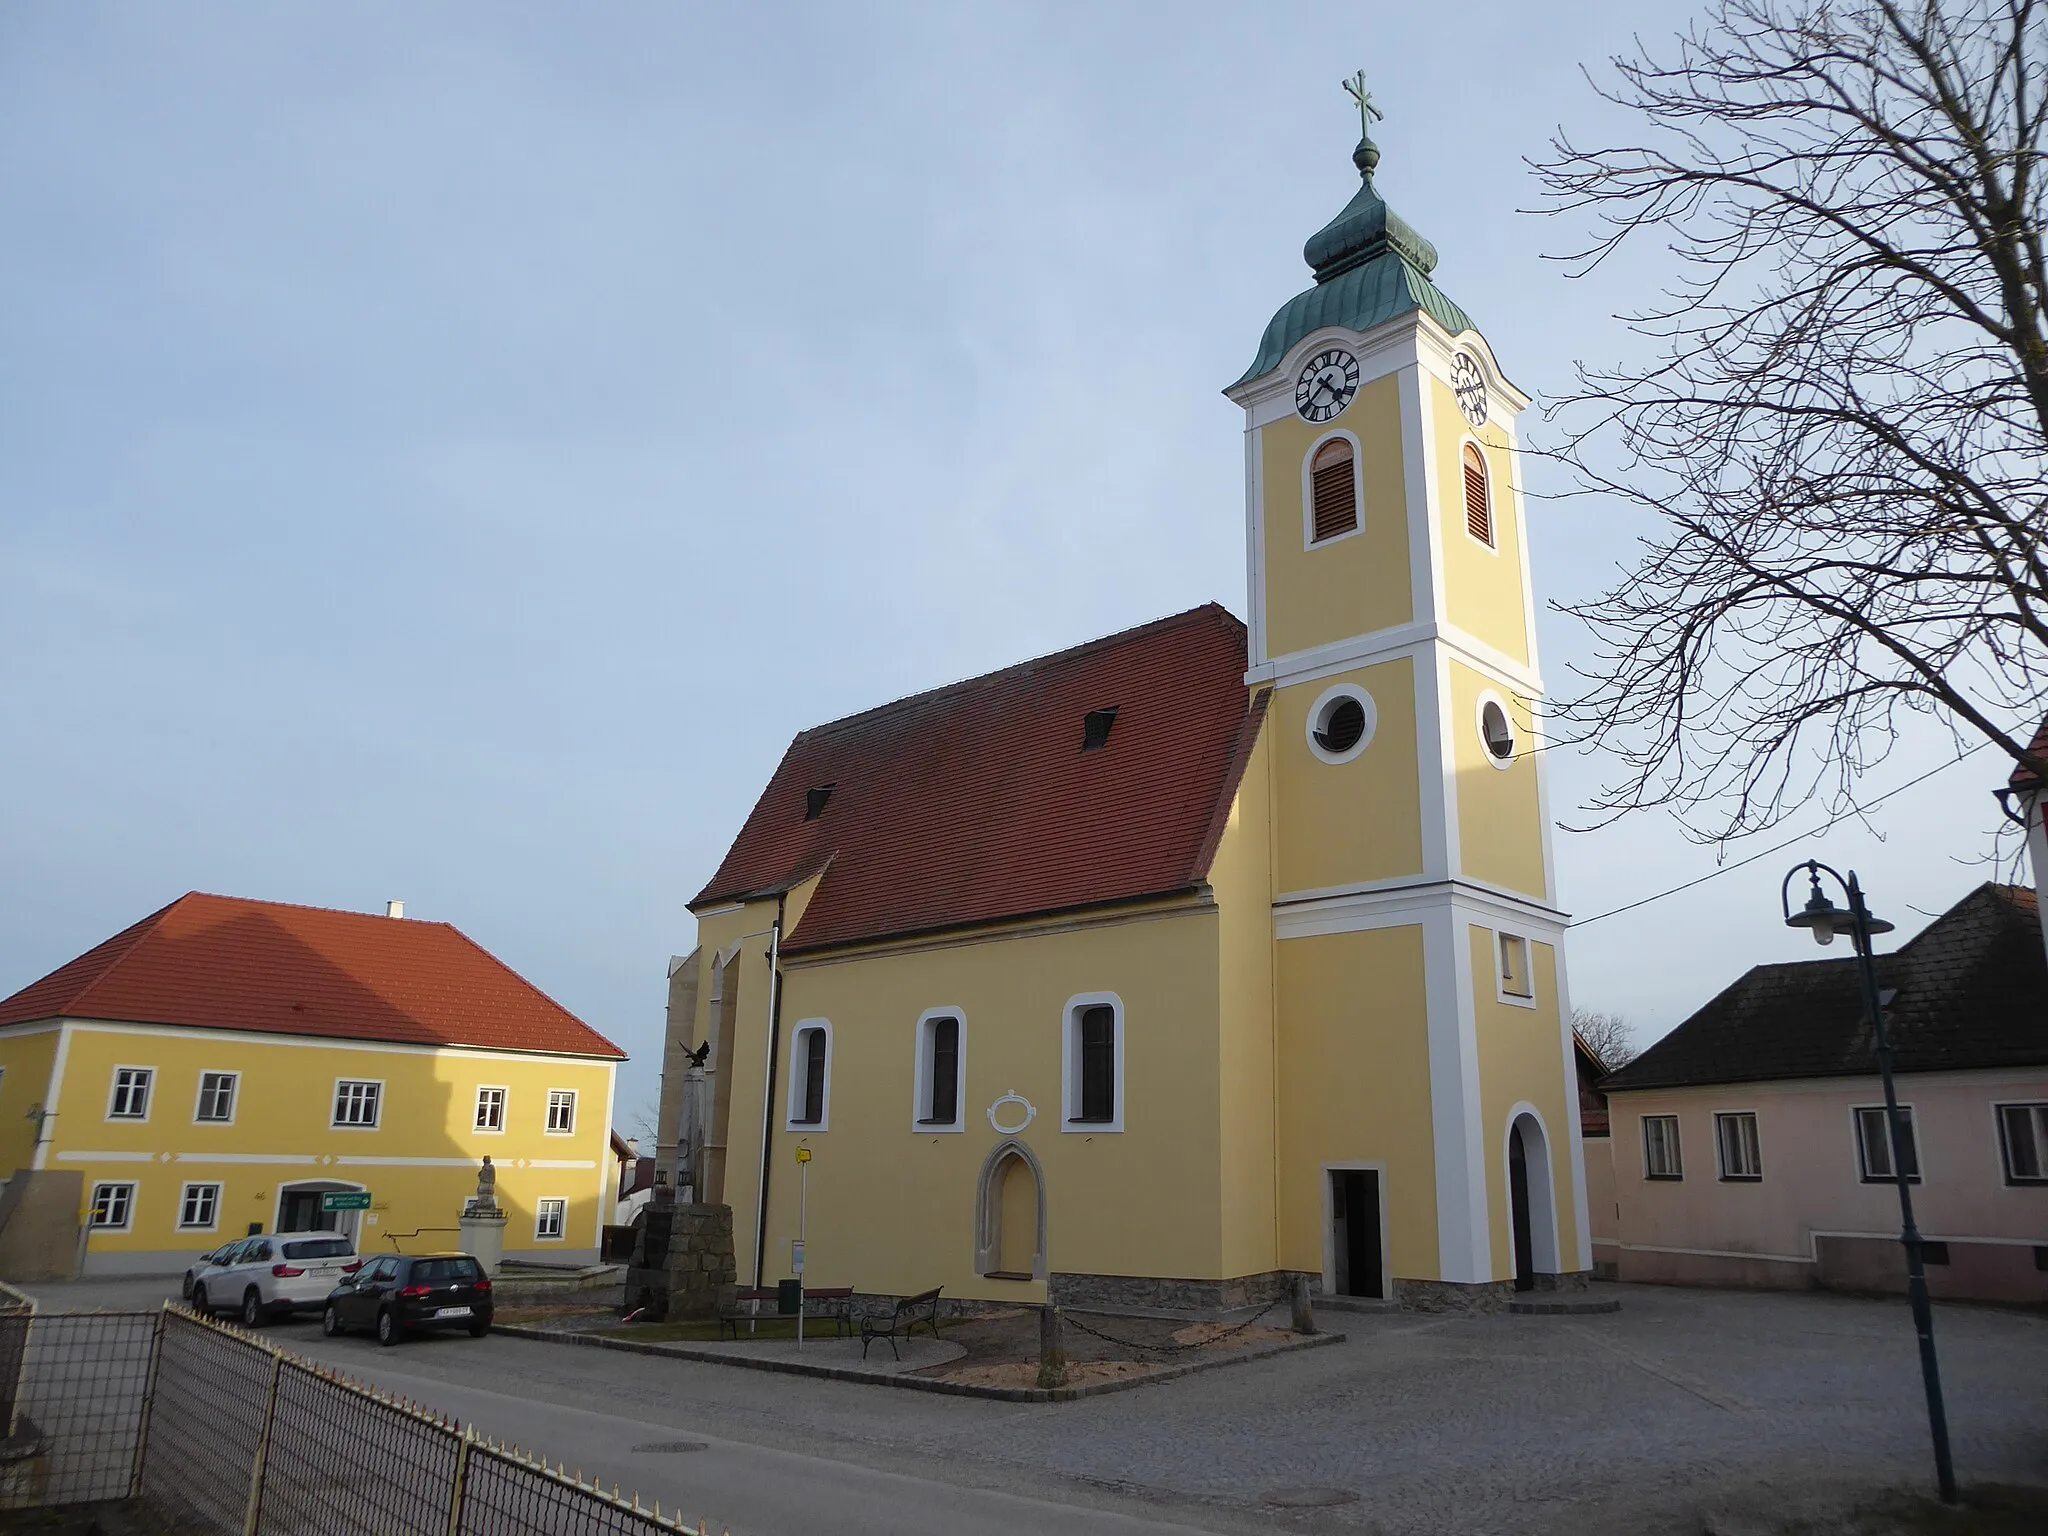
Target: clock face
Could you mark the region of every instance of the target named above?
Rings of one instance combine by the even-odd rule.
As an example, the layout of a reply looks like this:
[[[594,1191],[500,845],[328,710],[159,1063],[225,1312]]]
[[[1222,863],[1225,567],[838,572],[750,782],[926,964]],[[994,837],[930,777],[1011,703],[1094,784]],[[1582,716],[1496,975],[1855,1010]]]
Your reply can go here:
[[[1356,357],[1341,348],[1329,348],[1319,353],[1306,364],[1297,382],[1296,407],[1300,416],[1312,423],[1327,422],[1345,409],[1356,395],[1360,374]]]
[[[1488,413],[1488,397],[1483,373],[1477,363],[1469,353],[1460,352],[1454,359],[1451,372],[1451,380],[1458,404],[1468,422],[1476,429],[1485,423]]]

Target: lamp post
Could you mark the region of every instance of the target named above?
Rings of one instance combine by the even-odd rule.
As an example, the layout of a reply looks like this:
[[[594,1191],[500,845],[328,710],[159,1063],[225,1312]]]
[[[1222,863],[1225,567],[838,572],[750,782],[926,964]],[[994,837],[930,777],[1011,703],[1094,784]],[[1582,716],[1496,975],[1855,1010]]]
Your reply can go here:
[[[1894,924],[1870,914],[1854,870],[1845,875],[1824,864],[1810,860],[1789,871],[1781,887],[1781,905],[1787,926],[1809,929],[1818,945],[1830,945],[1838,931],[1850,934],[1857,954],[1865,1005],[1873,1024],[1876,1054],[1883,1087],[1893,1176],[1901,1210],[1901,1242],[1906,1252],[1909,1302],[1916,1330],[1940,1495],[1943,1502],[1953,1504],[1957,1499],[1922,1252],[1923,1241],[1914,1218],[1905,1153],[1905,1130],[1895,1093],[1892,1058],[1872,944],[1873,936],[1892,931]],[[1812,889],[1803,907],[1796,914],[1790,907],[1791,882],[1804,871]],[[1820,886],[1823,872],[1845,891],[1848,908],[1837,908]]]

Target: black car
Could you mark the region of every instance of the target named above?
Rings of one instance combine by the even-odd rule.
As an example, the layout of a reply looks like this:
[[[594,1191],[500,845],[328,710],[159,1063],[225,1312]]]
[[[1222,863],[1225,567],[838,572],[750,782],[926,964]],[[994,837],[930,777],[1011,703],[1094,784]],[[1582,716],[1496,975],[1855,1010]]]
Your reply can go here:
[[[382,1344],[393,1345],[407,1332],[441,1328],[466,1328],[473,1338],[488,1333],[493,1315],[492,1285],[474,1256],[456,1253],[409,1256],[384,1256],[366,1261],[353,1277],[330,1292],[323,1313],[322,1330],[330,1338],[357,1327],[372,1329]]]

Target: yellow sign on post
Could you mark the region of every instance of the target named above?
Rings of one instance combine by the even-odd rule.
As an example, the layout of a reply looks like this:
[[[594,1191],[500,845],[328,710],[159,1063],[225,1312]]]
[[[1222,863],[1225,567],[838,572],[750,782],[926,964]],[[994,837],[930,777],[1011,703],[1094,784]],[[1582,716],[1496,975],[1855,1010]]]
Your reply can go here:
[[[798,1147],[796,1151],[796,1161],[801,1165],[807,1164],[813,1159],[810,1150],[806,1147]]]

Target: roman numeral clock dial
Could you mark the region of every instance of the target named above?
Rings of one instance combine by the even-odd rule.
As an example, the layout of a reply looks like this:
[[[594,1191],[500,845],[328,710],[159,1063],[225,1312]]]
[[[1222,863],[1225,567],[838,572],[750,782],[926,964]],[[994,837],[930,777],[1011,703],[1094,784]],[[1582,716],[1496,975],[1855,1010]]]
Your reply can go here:
[[[1343,411],[1356,395],[1360,376],[1359,364],[1354,356],[1341,348],[1330,348],[1319,353],[1306,364],[1299,377],[1296,392],[1296,410],[1302,418],[1312,423],[1327,422]]]

